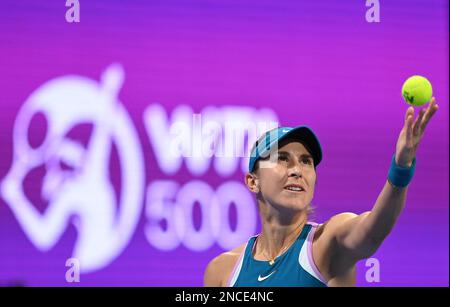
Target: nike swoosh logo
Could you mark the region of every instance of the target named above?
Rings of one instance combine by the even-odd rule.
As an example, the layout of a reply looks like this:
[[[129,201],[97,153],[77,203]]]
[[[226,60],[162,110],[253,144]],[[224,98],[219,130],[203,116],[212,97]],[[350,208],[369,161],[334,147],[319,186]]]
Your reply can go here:
[[[268,278],[273,274],[277,271],[276,270],[274,271],[268,275],[263,277],[260,275],[258,277],[258,281],[261,281],[259,282],[263,281]]]
[[[289,130],[283,129],[282,132],[285,133],[291,131]]]

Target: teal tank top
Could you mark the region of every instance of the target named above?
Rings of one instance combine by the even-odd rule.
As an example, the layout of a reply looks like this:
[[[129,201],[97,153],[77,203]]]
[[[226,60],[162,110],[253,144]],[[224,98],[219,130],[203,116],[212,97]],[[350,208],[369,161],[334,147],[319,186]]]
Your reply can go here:
[[[228,285],[234,287],[326,287],[326,282],[314,263],[312,255],[312,245],[314,234],[319,224],[309,222],[303,228],[300,234],[294,243],[290,246],[288,250],[275,259],[275,263],[271,265],[266,261],[255,260],[253,256],[253,252],[257,236],[251,237],[248,242],[229,279]]]

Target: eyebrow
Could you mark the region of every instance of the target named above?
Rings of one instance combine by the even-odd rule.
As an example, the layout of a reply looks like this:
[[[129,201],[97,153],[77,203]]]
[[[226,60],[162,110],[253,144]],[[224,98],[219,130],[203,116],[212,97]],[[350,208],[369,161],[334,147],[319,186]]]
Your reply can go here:
[[[304,153],[305,154],[301,154],[300,157],[301,158],[309,158],[313,159],[313,158],[310,154]],[[278,154],[281,155],[290,155],[290,153],[285,151],[278,151]]]

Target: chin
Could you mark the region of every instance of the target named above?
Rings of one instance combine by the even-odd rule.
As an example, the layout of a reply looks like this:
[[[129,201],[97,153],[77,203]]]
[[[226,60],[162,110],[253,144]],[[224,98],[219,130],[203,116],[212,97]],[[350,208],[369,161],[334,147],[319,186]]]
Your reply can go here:
[[[287,200],[289,201],[282,202],[282,207],[295,211],[298,211],[307,210],[308,206],[305,202],[301,201],[297,201]]]

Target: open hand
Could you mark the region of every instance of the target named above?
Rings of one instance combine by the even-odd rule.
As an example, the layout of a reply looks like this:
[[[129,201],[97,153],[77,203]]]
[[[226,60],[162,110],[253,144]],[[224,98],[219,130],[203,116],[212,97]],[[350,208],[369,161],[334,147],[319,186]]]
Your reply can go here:
[[[427,108],[420,110],[419,115],[414,122],[414,109],[412,106],[407,109],[405,116],[405,122],[398,139],[396,147],[396,161],[397,165],[405,167],[410,167],[415,157],[417,148],[424,134],[425,128],[432,117],[438,109],[438,106],[435,101],[435,97],[432,97]]]

